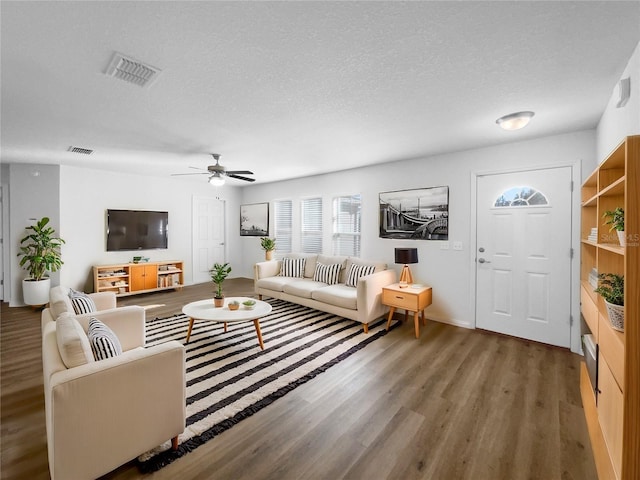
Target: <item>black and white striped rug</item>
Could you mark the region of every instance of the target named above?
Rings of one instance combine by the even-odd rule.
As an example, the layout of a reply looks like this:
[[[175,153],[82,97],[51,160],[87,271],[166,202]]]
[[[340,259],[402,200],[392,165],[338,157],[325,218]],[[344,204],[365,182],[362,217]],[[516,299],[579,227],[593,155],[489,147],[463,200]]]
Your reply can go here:
[[[178,451],[171,451],[169,442],[137,458],[142,472],[157,470],[177,459],[270,404],[287,393],[386,334],[386,320],[382,318],[369,324],[369,334],[364,334],[360,323],[284,301],[270,299],[273,309],[269,315],[259,320],[265,347],[264,351],[260,350],[253,322],[229,324],[226,334],[221,323],[196,320],[189,342],[186,346],[187,410],[186,430],[180,435]],[[168,318],[147,320],[147,344],[151,345],[173,340],[184,342],[189,319],[182,314]]]

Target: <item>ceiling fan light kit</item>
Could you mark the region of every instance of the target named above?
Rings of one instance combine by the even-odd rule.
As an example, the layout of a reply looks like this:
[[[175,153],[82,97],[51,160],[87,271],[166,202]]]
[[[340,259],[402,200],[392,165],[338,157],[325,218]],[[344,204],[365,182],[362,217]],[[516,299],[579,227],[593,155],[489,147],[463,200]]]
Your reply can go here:
[[[505,130],[511,131],[516,130],[523,128],[528,124],[535,113],[531,111],[522,111],[503,116],[497,119],[496,122],[499,126]]]
[[[249,182],[255,182],[254,178],[247,177],[242,175],[253,175],[253,172],[246,170],[228,170],[223,166],[219,164],[220,154],[211,154],[216,161],[216,165],[209,165],[206,171],[195,173],[177,174],[173,174],[173,176],[189,175],[209,175],[208,182],[215,187],[225,185],[225,177],[233,178]],[[191,167],[199,170],[201,170],[195,167]]]
[[[216,172],[208,180],[211,185],[216,187],[225,185],[225,179],[219,174],[221,173]]]

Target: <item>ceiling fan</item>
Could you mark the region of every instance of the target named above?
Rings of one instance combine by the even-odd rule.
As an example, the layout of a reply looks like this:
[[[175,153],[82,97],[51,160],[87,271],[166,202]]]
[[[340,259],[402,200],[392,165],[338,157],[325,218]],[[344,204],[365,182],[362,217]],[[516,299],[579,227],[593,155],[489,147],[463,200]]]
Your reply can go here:
[[[220,154],[213,153],[212,156],[216,161],[216,165],[210,165],[207,167],[207,171],[203,171],[195,173],[173,174],[173,176],[190,175],[209,175],[209,183],[214,186],[222,186],[225,182],[224,176],[250,182],[254,182],[256,180],[242,175],[253,174],[253,172],[246,170],[228,170],[223,166],[219,164]],[[195,167],[189,167],[194,169],[203,170]]]

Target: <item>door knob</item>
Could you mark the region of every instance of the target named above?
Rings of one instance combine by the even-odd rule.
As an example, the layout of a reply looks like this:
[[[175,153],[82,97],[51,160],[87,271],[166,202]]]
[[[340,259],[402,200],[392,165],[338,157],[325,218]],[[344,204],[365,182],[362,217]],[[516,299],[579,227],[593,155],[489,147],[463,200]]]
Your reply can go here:
[[[489,261],[487,261],[483,258],[479,258],[478,261],[478,263],[484,264],[485,263],[492,263]]]

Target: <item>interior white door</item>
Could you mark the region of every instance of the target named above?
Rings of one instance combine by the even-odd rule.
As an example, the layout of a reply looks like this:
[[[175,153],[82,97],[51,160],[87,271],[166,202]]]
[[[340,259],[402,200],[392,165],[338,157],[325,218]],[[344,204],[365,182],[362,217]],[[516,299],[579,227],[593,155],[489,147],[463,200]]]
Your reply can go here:
[[[211,281],[209,271],[215,263],[224,263],[225,259],[225,204],[223,200],[209,197],[193,197],[193,235],[193,283],[202,283]]]
[[[571,167],[481,176],[477,177],[476,327],[562,347],[570,347],[571,281]]]

